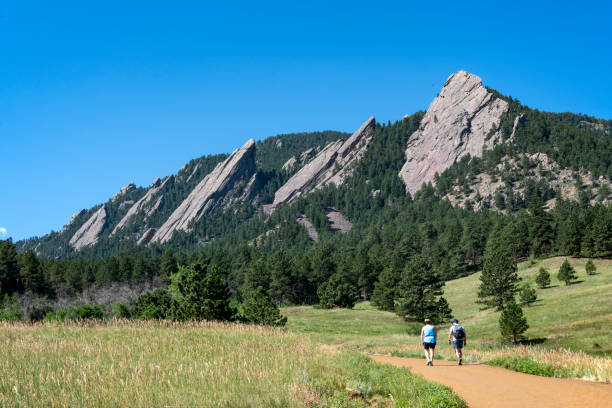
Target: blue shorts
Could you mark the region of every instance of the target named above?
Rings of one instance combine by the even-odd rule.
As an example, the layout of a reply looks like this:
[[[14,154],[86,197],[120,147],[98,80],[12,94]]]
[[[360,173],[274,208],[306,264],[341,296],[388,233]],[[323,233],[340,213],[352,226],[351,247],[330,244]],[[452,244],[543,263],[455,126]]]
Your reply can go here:
[[[464,344],[464,340],[453,340],[453,345],[454,349],[462,349]]]
[[[436,343],[424,342],[423,345],[425,350],[430,349],[435,349]]]

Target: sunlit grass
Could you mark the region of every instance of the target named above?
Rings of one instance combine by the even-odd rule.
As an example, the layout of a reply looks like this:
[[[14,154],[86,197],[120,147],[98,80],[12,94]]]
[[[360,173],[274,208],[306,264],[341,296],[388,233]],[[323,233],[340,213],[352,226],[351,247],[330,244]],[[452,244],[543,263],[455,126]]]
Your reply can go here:
[[[354,352],[330,353],[316,345],[308,338],[286,330],[234,324],[108,321],[83,323],[0,324],[0,407],[43,406],[92,407],[147,407],[170,406],[193,407],[336,407],[395,406],[394,401],[405,401],[404,406],[427,407],[434,401],[443,401],[444,406],[466,406],[448,387],[429,383],[405,370],[379,365]],[[362,398],[350,399],[345,387],[359,387],[365,392]]]

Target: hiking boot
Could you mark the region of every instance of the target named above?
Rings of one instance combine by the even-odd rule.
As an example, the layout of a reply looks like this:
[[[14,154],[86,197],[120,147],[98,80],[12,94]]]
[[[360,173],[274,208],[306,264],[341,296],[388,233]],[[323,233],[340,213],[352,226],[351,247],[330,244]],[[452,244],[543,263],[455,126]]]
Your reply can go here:
[[[430,361],[430,364],[428,365],[433,366],[433,361]]]
[[[460,358],[458,362],[458,365],[461,366],[462,364],[462,359]]]

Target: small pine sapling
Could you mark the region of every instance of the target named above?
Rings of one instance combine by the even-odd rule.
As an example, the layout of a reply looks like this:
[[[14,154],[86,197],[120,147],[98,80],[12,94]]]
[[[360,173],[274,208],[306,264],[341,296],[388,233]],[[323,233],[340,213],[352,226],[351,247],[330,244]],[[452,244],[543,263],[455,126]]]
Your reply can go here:
[[[525,283],[521,288],[520,293],[519,291],[519,296],[521,304],[529,306],[537,300],[537,295],[536,290],[531,287],[532,286],[527,283]]]
[[[585,268],[587,275],[595,275],[596,273],[596,267],[592,260],[590,258],[586,263]]]
[[[548,287],[550,284],[550,274],[546,268],[542,267],[541,266],[535,280],[538,287],[542,289]]]
[[[560,281],[564,281],[566,285],[566,286],[571,284],[573,280],[577,280],[577,276],[575,270],[569,263],[567,259],[566,259],[561,266],[558,273],[557,277]]]
[[[513,301],[508,303],[506,307],[502,312],[499,321],[501,335],[504,340],[513,342],[515,344],[524,338],[523,334],[529,327],[526,318],[525,318],[521,307]]]

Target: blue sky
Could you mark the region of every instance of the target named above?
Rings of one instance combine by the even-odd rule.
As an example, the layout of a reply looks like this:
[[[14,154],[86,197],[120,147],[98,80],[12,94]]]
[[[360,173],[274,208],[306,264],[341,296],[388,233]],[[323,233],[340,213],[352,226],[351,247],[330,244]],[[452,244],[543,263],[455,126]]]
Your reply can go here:
[[[612,119],[612,7],[605,2],[516,1],[493,7],[470,1],[402,2],[179,2],[36,2],[22,1],[0,4],[0,238],[11,237],[16,240],[61,229],[72,213],[105,201],[128,182],[148,186],[154,178],[176,172],[186,162],[200,155],[231,151],[249,138],[261,139],[280,133],[331,129],[351,132],[371,115],[384,122],[427,107],[449,74],[463,68],[482,77],[485,84],[541,110],[579,112]]]

